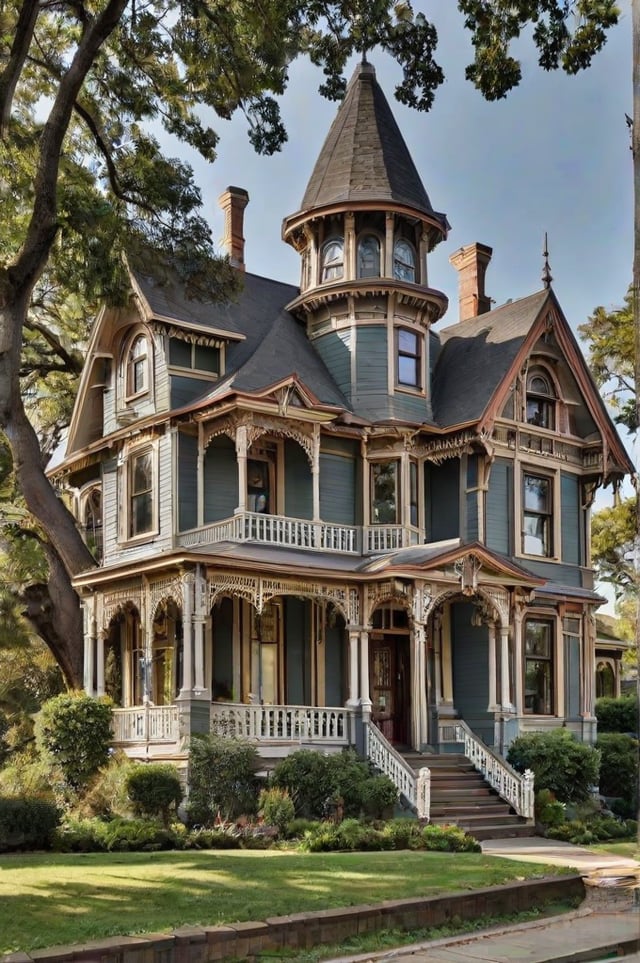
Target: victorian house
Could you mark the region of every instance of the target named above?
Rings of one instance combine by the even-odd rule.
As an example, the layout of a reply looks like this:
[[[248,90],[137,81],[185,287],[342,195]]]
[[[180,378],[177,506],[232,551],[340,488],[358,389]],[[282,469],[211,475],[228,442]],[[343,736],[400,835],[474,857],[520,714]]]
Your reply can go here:
[[[617,486],[631,466],[547,278],[540,291],[493,308],[484,288],[491,248],[474,242],[450,254],[459,275],[459,307],[451,311],[429,272],[430,253],[448,237],[448,218],[434,209],[370,64],[358,65],[311,176],[299,209],[283,221],[282,237],[301,257],[299,288],[245,271],[243,221],[247,192],[231,186],[222,196],[228,251],[244,282],[237,301],[190,300],[170,264],[153,275],[132,272],[128,306],[104,309],[95,322],[65,453],[50,474],[68,496],[101,565],[74,580],[85,612],[85,689],[114,698],[116,743],[138,758],[183,760],[189,733],[210,731],[247,737],[272,757],[302,746],[331,751],[353,745],[392,777],[423,815],[428,806],[410,754],[462,751],[512,790],[516,810],[529,814],[517,777],[502,763],[507,745],[519,732],[564,726],[586,742],[595,739],[595,612],[599,604],[589,560],[589,510],[598,486]]]

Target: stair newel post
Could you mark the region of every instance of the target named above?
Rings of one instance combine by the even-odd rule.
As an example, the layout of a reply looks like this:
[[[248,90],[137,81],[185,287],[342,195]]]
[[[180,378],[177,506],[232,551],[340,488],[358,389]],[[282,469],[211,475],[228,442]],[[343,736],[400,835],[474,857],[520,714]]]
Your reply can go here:
[[[534,820],[535,805],[534,774],[532,770],[528,769],[524,771],[522,786],[522,811],[521,815],[528,820]]]
[[[421,767],[418,774],[416,800],[417,815],[419,819],[422,819],[428,822],[430,818],[431,770],[427,767]]]

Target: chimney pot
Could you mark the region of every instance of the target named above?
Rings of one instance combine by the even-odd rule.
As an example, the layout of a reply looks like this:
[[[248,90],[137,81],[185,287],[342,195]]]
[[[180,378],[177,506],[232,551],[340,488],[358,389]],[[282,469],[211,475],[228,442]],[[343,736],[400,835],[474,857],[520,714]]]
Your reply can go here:
[[[449,262],[458,270],[459,280],[459,320],[463,321],[487,312],[491,310],[491,301],[484,289],[486,269],[492,257],[492,248],[483,244],[475,242],[461,248],[449,257]]]
[[[249,200],[248,192],[241,188],[230,186],[220,195],[218,202],[224,213],[224,235],[221,243],[229,257],[231,264],[239,270],[245,271],[244,248],[244,210]]]

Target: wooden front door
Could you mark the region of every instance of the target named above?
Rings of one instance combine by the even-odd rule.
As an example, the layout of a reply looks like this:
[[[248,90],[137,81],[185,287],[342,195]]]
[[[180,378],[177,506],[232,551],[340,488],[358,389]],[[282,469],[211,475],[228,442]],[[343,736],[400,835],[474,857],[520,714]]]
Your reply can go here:
[[[398,634],[374,633],[371,640],[370,657],[370,690],[372,702],[372,718],[383,734],[392,744],[408,745],[410,732],[410,682],[409,641],[408,634]]]

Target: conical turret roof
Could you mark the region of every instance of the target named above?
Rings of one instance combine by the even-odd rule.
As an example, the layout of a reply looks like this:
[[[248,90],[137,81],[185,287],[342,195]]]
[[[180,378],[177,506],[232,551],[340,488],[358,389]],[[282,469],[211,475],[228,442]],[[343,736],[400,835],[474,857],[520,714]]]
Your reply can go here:
[[[373,66],[364,61],[358,65],[349,83],[344,97],[319,156],[305,192],[301,207],[302,211],[357,201],[387,202],[408,206],[440,222],[445,232],[447,227],[446,216],[434,212],[428,196],[384,94],[377,81]]]

